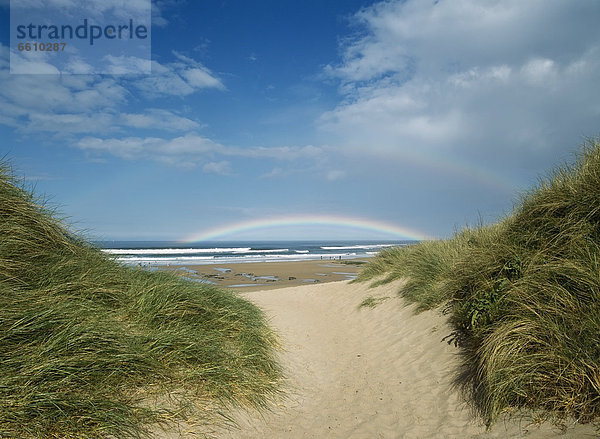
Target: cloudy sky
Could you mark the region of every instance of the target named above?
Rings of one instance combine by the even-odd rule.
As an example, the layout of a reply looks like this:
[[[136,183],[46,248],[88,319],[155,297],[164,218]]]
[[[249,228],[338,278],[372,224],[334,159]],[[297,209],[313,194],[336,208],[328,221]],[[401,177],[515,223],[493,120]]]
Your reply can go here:
[[[570,161],[585,138],[600,135],[600,3],[596,0],[414,0],[375,2],[364,0],[202,0],[154,0],[153,9],[151,75],[19,75],[9,73],[9,1],[1,0],[0,11],[0,130],[2,154],[39,194],[46,194],[75,227],[102,239],[178,239],[231,224],[312,215],[377,221],[434,237],[446,237],[463,225],[495,220],[509,213],[520,195],[554,167]],[[251,236],[257,239],[321,239],[334,229],[306,226],[262,229]],[[337,227],[333,237],[360,238],[359,231]]]

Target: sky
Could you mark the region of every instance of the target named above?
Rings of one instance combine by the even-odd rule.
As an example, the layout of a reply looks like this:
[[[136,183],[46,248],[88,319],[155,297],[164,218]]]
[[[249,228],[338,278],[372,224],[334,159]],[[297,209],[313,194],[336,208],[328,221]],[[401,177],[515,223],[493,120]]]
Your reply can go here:
[[[509,214],[522,195],[554,168],[570,162],[585,139],[600,134],[600,3],[596,0],[405,0],[401,1],[333,0],[202,0],[156,0],[152,3],[151,74],[10,74],[9,1],[0,1],[0,151],[26,185],[47,198],[73,228],[97,239],[187,239],[208,236],[217,239],[304,239],[445,238],[466,225],[494,222]],[[103,0],[104,5],[118,5],[123,0]]]

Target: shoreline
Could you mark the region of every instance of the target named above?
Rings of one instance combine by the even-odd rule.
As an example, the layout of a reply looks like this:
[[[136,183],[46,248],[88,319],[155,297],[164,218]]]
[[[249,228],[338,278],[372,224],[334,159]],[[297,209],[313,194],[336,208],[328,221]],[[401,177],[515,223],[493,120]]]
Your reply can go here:
[[[158,267],[159,270],[171,272],[190,280],[201,283],[211,284],[240,292],[277,289],[312,284],[320,284],[355,279],[368,258],[360,259],[330,259],[303,261],[254,262],[242,263],[206,264],[201,265],[191,264],[176,266],[164,266]]]

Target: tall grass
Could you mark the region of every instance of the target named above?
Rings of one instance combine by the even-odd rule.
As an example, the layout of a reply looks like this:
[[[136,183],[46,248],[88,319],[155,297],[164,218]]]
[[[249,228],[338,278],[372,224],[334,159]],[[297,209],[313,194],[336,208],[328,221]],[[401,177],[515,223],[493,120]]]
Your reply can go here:
[[[14,180],[6,166],[0,166],[0,437],[43,438],[132,438],[147,437],[150,429],[183,421],[194,424],[216,422],[223,403],[263,405],[268,397],[277,392],[280,370],[274,358],[275,338],[259,309],[230,292],[185,281],[163,273],[151,273],[121,266],[67,231],[51,212]]]
[[[572,416],[582,421],[597,420],[600,415],[600,140],[590,140],[583,145],[574,165],[559,168],[523,197],[513,214],[494,225],[461,231],[448,241],[426,242],[416,246],[382,252],[358,279],[367,280],[384,274],[383,282],[402,276],[408,277],[408,286],[400,293],[423,309],[446,304],[454,331],[452,337],[459,344],[464,360],[456,378],[483,417],[490,423],[506,409],[543,409],[556,416]]]

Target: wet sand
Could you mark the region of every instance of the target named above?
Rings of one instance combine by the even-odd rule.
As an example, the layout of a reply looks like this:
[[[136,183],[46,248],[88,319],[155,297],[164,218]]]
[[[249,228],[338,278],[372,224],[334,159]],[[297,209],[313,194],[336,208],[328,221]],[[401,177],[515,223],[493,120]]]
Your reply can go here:
[[[173,266],[160,268],[175,272],[175,273],[198,282],[209,283],[243,292],[248,291],[266,290],[311,284],[317,284],[347,280],[351,280],[355,278],[366,260],[332,260],[326,259],[315,261],[240,263],[201,265]]]

